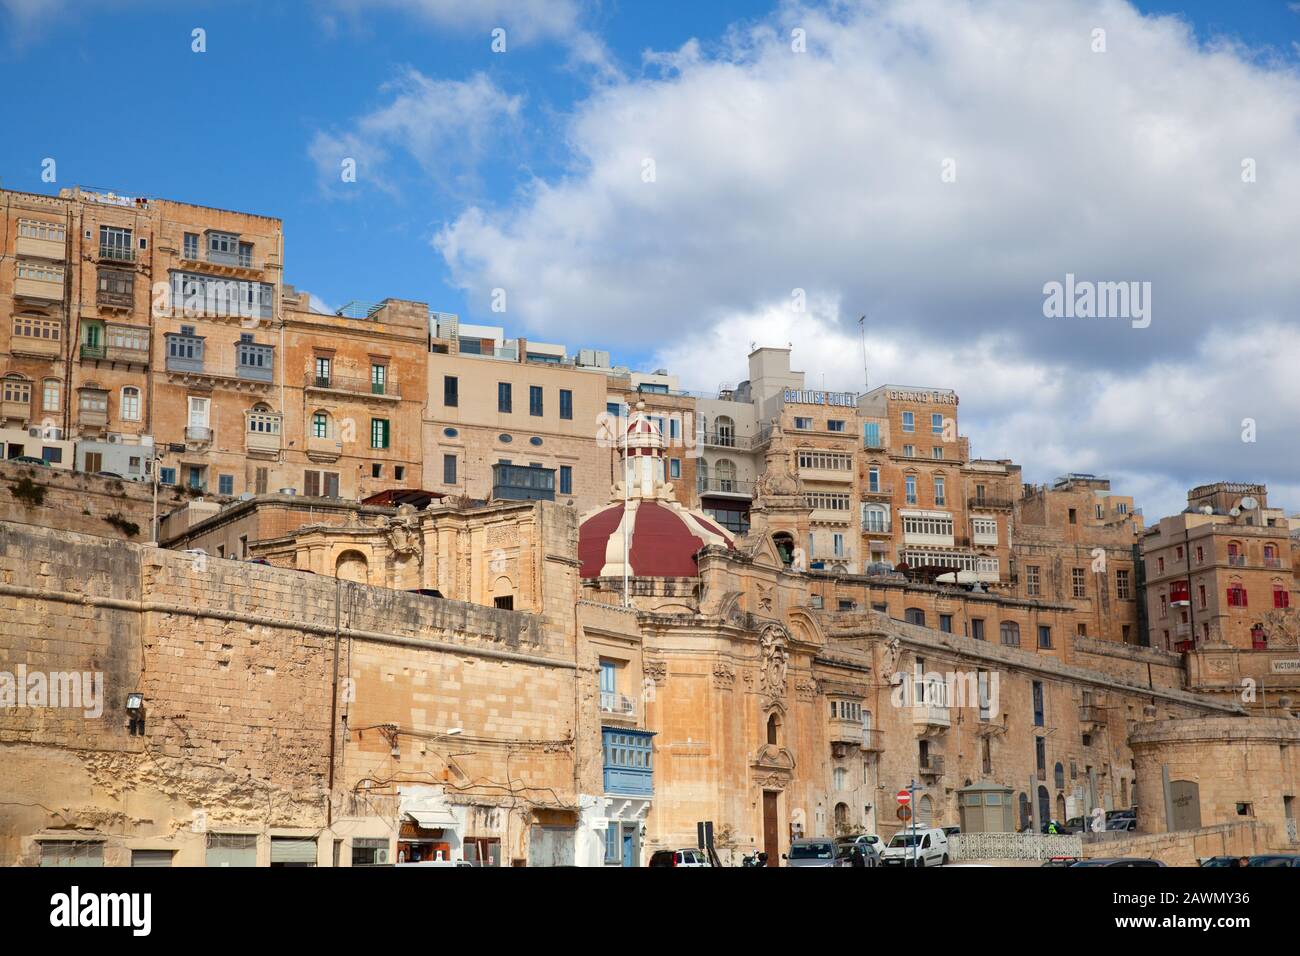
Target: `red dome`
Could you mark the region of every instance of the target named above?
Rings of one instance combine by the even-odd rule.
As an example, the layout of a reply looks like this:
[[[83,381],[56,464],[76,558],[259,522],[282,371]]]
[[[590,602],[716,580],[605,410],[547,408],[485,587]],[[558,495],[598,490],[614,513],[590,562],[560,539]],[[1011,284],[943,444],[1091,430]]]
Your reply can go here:
[[[655,577],[689,577],[698,575],[695,554],[707,544],[723,544],[732,547],[731,536],[703,515],[686,510],[676,503],[651,500],[633,500],[627,506],[630,522],[627,547],[631,575]],[[581,524],[579,534],[579,556],[582,578],[621,574],[624,548],[622,528],[625,505],[617,503],[588,516]]]

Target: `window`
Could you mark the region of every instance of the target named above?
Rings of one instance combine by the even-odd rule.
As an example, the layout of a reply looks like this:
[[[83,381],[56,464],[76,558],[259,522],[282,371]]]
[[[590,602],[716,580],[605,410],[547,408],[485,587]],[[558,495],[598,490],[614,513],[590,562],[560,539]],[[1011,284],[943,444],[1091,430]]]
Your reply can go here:
[[[1040,625],[1038,628],[1038,645],[1040,649],[1051,649],[1052,645],[1051,630],[1050,626]]]
[[[880,468],[874,467],[869,469],[868,474],[868,490],[872,492],[880,492],[881,488],[880,483]]]
[[[173,467],[164,467],[159,469],[159,480],[161,484],[168,485],[176,485],[176,469]]]
[[[1131,572],[1127,569],[1116,569],[1116,590],[1118,598],[1124,600],[1131,599],[1132,595],[1131,588]]]
[[[371,419],[371,449],[386,449],[390,447],[390,423],[388,419]]]
[[[120,403],[120,418],[125,421],[140,421],[140,388],[132,386],[122,388]]]
[[[327,388],[331,386],[332,374],[332,358],[318,355],[315,359],[315,383],[317,387]]]
[[[915,433],[915,414],[910,411],[904,411],[901,417],[902,431],[906,433]]]
[[[24,260],[16,260],[16,278],[63,284],[65,274],[63,265],[56,265]]]
[[[844,535],[841,533],[835,533],[832,535],[833,541],[833,556],[839,558],[844,557]]]
[[[123,261],[134,261],[134,251],[132,247],[132,230],[125,228],[101,225],[99,230],[100,240],[100,256]]]
[[[669,478],[674,479],[681,479],[681,460],[677,458],[673,458],[669,460]]]
[[[307,497],[320,497],[335,498],[339,497],[339,473],[316,471],[304,471],[304,490]]]
[[[1276,609],[1284,609],[1289,607],[1289,593],[1283,585],[1275,583],[1273,586],[1273,607]]]
[[[880,437],[880,425],[876,422],[868,422],[863,424],[864,434],[864,447],[871,448],[877,448],[882,447]]]
[[[103,867],[103,844],[98,842],[56,841],[41,841],[39,845],[40,849],[40,867]]]
[[[1044,687],[1042,681],[1033,681],[1032,686],[1032,695],[1035,726],[1045,726],[1045,710]],[[1045,761],[1040,758],[1039,767],[1044,766]],[[1040,746],[1043,738],[1038,738]]]
[[[388,366],[381,363],[371,363],[371,394],[382,395],[386,394],[387,378]]]
[[[255,834],[236,834],[208,833],[205,865],[209,867],[255,867],[257,862],[256,857],[257,838]]]
[[[444,454],[443,459],[443,483],[453,485],[457,483],[457,460],[455,454]]]
[[[942,460],[944,457],[944,449],[940,446],[934,446],[931,450],[933,459],[938,460]]]
[[[942,477],[934,477],[934,502],[936,506],[942,506],[946,503],[945,486],[945,479]]]
[[[863,505],[863,530],[868,532],[883,533],[889,531],[889,520],[888,509],[881,505]]]
[[[1076,509],[1072,508],[1068,510],[1068,522],[1073,525],[1077,523],[1077,514]]]
[[[1026,566],[1027,584],[1027,593],[1031,596],[1036,596],[1041,594],[1041,587],[1040,566]]]
[[[386,838],[353,838],[351,845],[351,866],[369,866],[387,864],[390,850],[389,842]]]
[[[1199,605],[1202,609],[1206,608],[1208,598],[1206,586],[1203,584],[1198,584],[1198,597]]]
[[[1227,604],[1231,607],[1247,607],[1247,591],[1239,584],[1233,584],[1227,590]]]
[[[814,510],[848,511],[850,507],[850,495],[846,493],[814,492],[809,492],[804,494],[806,506]]]
[[[498,413],[512,413],[512,384],[508,382],[498,382]]]
[[[3,381],[3,401],[18,403],[25,405],[30,404],[31,392],[31,383],[27,380],[15,377],[6,377]]]
[[[912,624],[920,626],[925,626],[926,619],[924,610],[920,608],[907,608],[905,611],[905,618],[906,623]]]
[[[198,234],[186,232],[183,238],[183,258],[190,260],[198,260],[198,245],[199,239]]]
[[[560,418],[563,420],[573,420],[573,398],[571,390],[561,389],[559,392],[559,402]]]
[[[23,314],[14,316],[13,325],[13,335],[22,338],[37,339],[54,342],[60,341],[61,335],[61,324],[59,320],[45,318],[35,314]]]
[[[448,407],[458,407],[458,378],[454,376],[444,376],[444,405]]]
[[[845,421],[841,420],[827,420],[827,430],[833,432],[841,432],[845,431]]]
[[[812,430],[813,426],[813,420],[809,417],[795,417],[794,422],[795,429],[800,430]]]
[[[312,437],[320,439],[325,439],[329,437],[329,430],[330,418],[328,414],[324,412],[315,412],[312,417]]]
[[[1012,621],[1003,621],[1000,625],[1000,638],[1001,644],[1009,646],[1019,646],[1020,642],[1020,638],[1019,627],[1017,623]]]
[[[495,608],[500,609],[513,610],[513,595],[505,595],[503,596],[495,596],[493,600]]]
[[[403,481],[405,476],[405,466],[397,465],[394,468],[394,478],[398,481]]]
[[[1085,573],[1082,568],[1074,568],[1071,570],[1072,584],[1072,594],[1074,598],[1084,598],[1086,595],[1086,582]]]
[[[903,514],[903,529],[905,535],[948,536],[953,536],[954,523],[952,517],[928,517],[917,515]]]
[[[944,429],[943,415],[940,413],[932,413],[931,418],[931,431],[933,435],[942,436]]]
[[[973,639],[980,640],[985,640],[985,622],[983,619],[975,618],[971,620],[971,635]]]
[[[234,494],[233,485],[234,479],[233,475],[225,474],[218,475],[218,484],[219,494],[229,496]]]
[[[802,469],[853,471],[853,460],[851,455],[839,453],[810,450],[799,450],[796,455],[797,466]]]
[[[566,495],[572,494],[572,467],[567,465],[562,465],[559,469],[559,492]]]
[[[209,424],[209,399],[191,396],[188,400],[189,404],[189,426],[193,428],[207,428]]]
[[[45,241],[62,243],[66,241],[66,232],[63,224],[34,220],[27,220],[19,219],[18,237],[36,239]]]
[[[902,451],[903,457],[907,457],[910,458],[915,457],[915,446],[911,444],[905,444]]]
[[[529,391],[529,411],[531,416],[539,417],[543,415],[543,388],[540,386],[530,386]]]
[[[58,411],[61,407],[60,395],[61,393],[61,383],[56,379],[46,379],[43,384],[43,410],[48,411]]]
[[[916,504],[918,500],[917,495],[917,480],[915,475],[907,475],[905,478],[905,491],[906,503],[911,504]]]
[[[946,633],[952,633],[952,614],[940,614],[939,619],[940,627],[940,631]]]

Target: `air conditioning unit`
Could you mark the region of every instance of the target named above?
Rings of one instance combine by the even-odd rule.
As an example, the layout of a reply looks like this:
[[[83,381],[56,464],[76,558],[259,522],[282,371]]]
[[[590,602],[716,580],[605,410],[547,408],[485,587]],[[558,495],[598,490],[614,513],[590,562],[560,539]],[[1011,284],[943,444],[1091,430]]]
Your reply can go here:
[[[389,861],[389,850],[385,848],[376,849],[375,860],[376,864],[387,864]]]
[[[297,493],[296,488],[291,487],[287,487],[278,489],[278,494],[290,496],[296,496]]]
[[[119,433],[111,433],[111,432],[106,435],[108,444],[123,444],[123,436]]]
[[[27,430],[30,437],[37,438],[41,438],[43,433],[42,427],[29,427]]]

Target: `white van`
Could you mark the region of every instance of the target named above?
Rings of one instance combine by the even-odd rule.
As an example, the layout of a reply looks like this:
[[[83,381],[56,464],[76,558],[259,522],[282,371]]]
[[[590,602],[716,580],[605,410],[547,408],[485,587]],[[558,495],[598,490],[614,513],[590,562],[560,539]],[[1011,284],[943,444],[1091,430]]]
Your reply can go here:
[[[940,828],[917,828],[915,832],[909,827],[901,830],[894,835],[886,848],[882,851],[881,864],[887,866],[928,866],[943,865],[949,863],[949,850],[947,834]]]

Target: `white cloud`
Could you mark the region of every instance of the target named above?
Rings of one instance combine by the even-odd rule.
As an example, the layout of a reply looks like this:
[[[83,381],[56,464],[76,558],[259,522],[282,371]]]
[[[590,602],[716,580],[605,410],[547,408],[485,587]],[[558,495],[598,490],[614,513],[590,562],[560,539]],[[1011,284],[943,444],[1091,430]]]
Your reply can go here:
[[[434,80],[409,67],[381,90],[391,101],[339,131],[317,131],[308,149],[316,165],[323,185],[333,188],[341,184],[341,164],[348,159],[355,160],[357,184],[398,191],[387,164],[394,152],[401,152],[418,163],[424,173],[444,187],[464,186],[473,179],[476,166],[489,147],[519,117],[523,97],[506,94],[481,72],[464,81]],[[346,191],[335,189],[336,194],[347,195]]]
[[[506,53],[516,44],[527,45],[542,42],[555,42],[567,48],[573,64],[592,67],[602,76],[613,77],[617,72],[602,41],[583,25],[584,4],[575,0],[333,0],[332,6],[350,15],[353,22],[359,22],[368,11],[390,9],[406,13],[435,27],[463,32],[476,31],[483,35],[484,48],[488,50],[492,30],[499,28],[506,30]]]
[[[1191,476],[1294,480],[1287,435],[1300,434],[1300,405],[1287,369],[1300,363],[1297,326],[1300,183],[1300,74],[1224,43],[1200,44],[1180,19],[1143,17],[1126,3],[925,0],[815,9],[788,5],[772,20],[733,29],[721,41],[645,57],[664,75],[607,85],[576,108],[565,131],[571,170],[498,207],[471,206],[434,241],[474,308],[485,308],[491,288],[507,288],[518,331],[629,350],[665,342],[660,358],[699,388],[740,375],[749,342],[796,345],[796,365],[852,389],[862,380],[855,315],[869,311],[881,369],[890,379],[960,388],[977,448],[1021,459],[1029,470],[1111,471],[1175,488]],[[1154,302],[1152,327],[1134,330],[1127,320],[1044,319],[1042,286],[1069,273],[1088,279],[1151,281]],[[831,307],[797,327],[780,317],[794,288]],[[1254,447],[1239,443],[1239,421],[1251,415],[1273,422]],[[791,52],[792,28],[806,30],[808,53]],[[1091,50],[1095,27],[1106,29],[1106,53]],[[946,158],[956,160],[956,182],[940,178]],[[1255,161],[1256,182],[1242,181],[1244,159]],[[645,160],[654,160],[654,182],[644,182]]]

